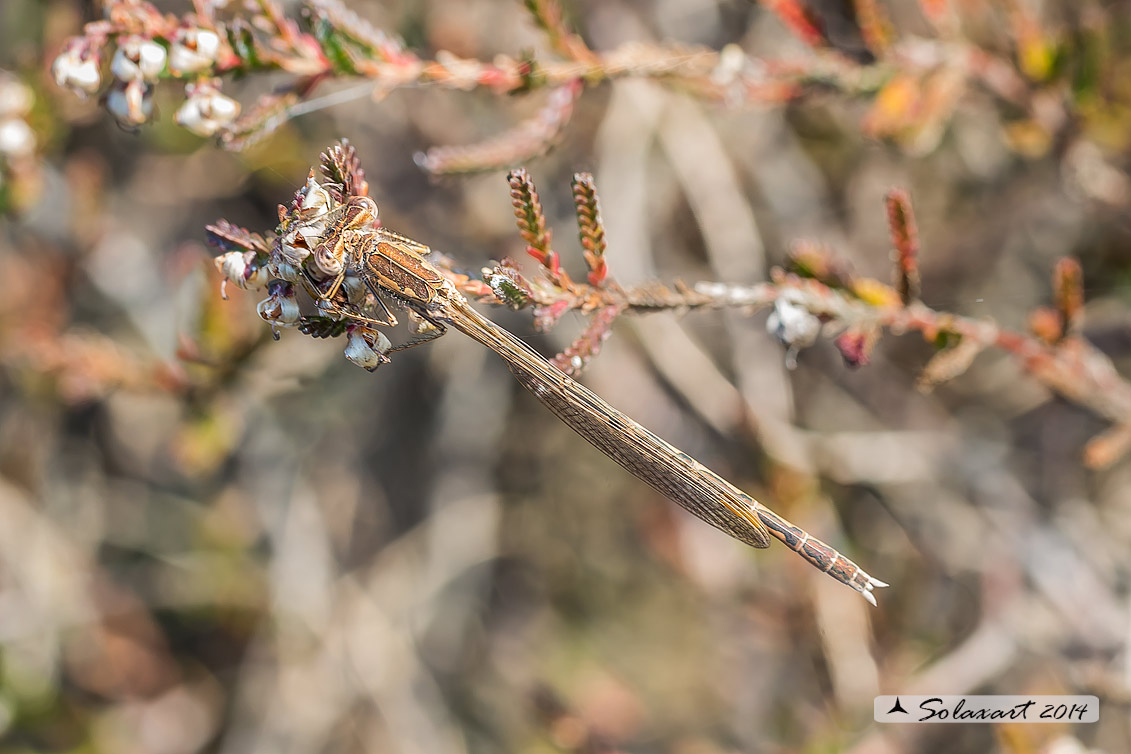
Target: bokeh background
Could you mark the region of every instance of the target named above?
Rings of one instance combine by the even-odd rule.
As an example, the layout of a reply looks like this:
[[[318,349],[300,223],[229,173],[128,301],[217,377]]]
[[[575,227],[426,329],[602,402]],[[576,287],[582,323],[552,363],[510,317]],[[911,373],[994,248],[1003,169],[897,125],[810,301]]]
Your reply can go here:
[[[779,545],[755,552],[688,516],[576,437],[515,383],[497,357],[456,333],[368,375],[342,358],[341,344],[285,332],[277,343],[254,313],[259,294],[234,289],[223,302],[203,227],[219,218],[266,231],[325,146],[344,136],[356,144],[386,225],[441,250],[472,270],[502,256],[523,257],[503,174],[431,179],[413,157],[433,145],[473,143],[537,112],[543,99],[413,87],[299,117],[245,153],[229,153],[173,124],[180,88],[158,89],[156,120],[133,133],[117,127],[101,106],[55,87],[48,70],[65,39],[101,12],[85,2],[6,0],[0,6],[0,64],[33,91],[34,160],[4,174],[6,210],[0,229],[0,751],[143,753],[601,751],[664,752],[1123,752],[1131,750],[1131,609],[1131,464],[1087,471],[1080,454],[1104,421],[1050,394],[1004,353],[983,353],[966,374],[928,394],[915,385],[933,348],[917,335],[885,337],[867,367],[850,370],[827,339],[802,352],[793,371],[759,315],[738,311],[623,318],[582,380],[610,402],[890,583],[874,608]],[[1093,10],[1112,26],[1107,132],[1083,157],[1063,143],[1034,141],[991,96],[972,87],[934,136],[896,143],[865,133],[872,101],[829,93],[782,106],[720,108],[650,82],[629,80],[587,89],[555,150],[530,163],[568,269],[583,274],[568,183],[573,171],[592,170],[602,199],[612,273],[619,281],[763,281],[798,239],[822,242],[862,274],[888,280],[892,263],[883,196],[894,185],[911,192],[920,226],[924,302],[1023,331],[1029,311],[1051,299],[1049,273],[1059,256],[1079,257],[1087,280],[1085,334],[1123,369],[1131,366],[1126,140],[1131,126],[1119,47],[1129,31],[1124,3],[1020,2],[1050,29],[1070,29]],[[744,0],[605,0],[567,4],[570,19],[594,50],[664,39],[786,60],[809,52],[771,12]],[[424,55],[442,49],[480,60],[546,44],[519,2],[411,0],[350,5]],[[880,727],[871,721],[873,695],[896,693],[1100,694],[1099,725]],[[550,356],[576,337],[580,321],[566,317],[551,333],[534,333],[528,316],[496,309],[489,314]],[[1009,40],[992,36],[1010,4],[965,2],[968,28],[1009,54]],[[847,53],[861,56],[850,3],[814,5]],[[230,83],[224,91],[247,103],[273,85],[270,75]],[[893,4],[904,35],[930,33],[914,4]]]

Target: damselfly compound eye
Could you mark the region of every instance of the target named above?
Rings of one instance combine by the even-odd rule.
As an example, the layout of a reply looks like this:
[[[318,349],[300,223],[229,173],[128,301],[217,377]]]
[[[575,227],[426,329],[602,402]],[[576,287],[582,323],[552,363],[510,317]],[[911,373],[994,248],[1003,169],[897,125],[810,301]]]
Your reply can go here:
[[[342,271],[344,267],[342,261],[329,246],[324,244],[318,247],[314,253],[308,265],[317,275],[323,278],[332,278],[338,276]]]
[[[366,222],[371,224],[376,222],[379,216],[379,208],[376,202],[371,198],[367,196],[357,196],[350,199],[350,203],[358,206],[363,209],[363,216]]]

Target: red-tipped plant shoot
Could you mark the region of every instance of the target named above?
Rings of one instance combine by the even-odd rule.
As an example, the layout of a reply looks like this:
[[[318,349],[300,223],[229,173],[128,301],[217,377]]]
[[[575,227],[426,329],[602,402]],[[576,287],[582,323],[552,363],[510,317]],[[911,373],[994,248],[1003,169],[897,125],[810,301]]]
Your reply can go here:
[[[1059,259],[1054,268],[1053,277],[1054,301],[1060,319],[1063,333],[1067,334],[1071,332],[1083,307],[1083,273],[1080,264],[1076,259],[1069,257]]]
[[[906,305],[918,297],[920,283],[917,256],[919,243],[916,224],[909,195],[903,189],[891,189],[885,198],[892,241],[896,258],[895,283],[902,302]]]
[[[606,243],[605,233],[600,210],[599,200],[592,175],[588,173],[576,173],[573,179],[572,188],[579,229],[579,238],[584,251],[584,257],[589,269],[588,282],[595,287],[603,287],[606,281],[608,271],[605,259]]]

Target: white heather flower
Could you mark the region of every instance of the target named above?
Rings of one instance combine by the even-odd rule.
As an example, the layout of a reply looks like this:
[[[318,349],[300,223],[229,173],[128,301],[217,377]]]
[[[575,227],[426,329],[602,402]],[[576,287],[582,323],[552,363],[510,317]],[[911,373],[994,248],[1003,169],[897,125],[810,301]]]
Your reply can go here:
[[[349,361],[370,371],[377,369],[380,365],[389,361],[386,354],[392,345],[383,332],[360,327],[350,329],[345,355]]]
[[[70,89],[80,94],[93,94],[101,87],[101,75],[98,55],[77,40],[65,48],[54,61],[52,67],[52,74],[58,86]]]
[[[247,268],[248,260],[247,252],[231,251],[218,256],[214,258],[214,264],[223,277],[225,281],[234,283],[240,287],[244,287],[244,274]]]
[[[300,208],[304,223],[300,231],[308,241],[315,237],[320,237],[325,228],[325,222],[318,222],[319,218],[322,218],[329,213],[334,202],[328,191],[316,180],[313,170],[311,170],[306,184],[302,190],[302,199]]]
[[[34,100],[34,96],[31,89],[14,76],[0,73],[0,118],[21,117],[25,116],[30,110]]]
[[[193,27],[183,27],[177,30],[169,55],[169,69],[175,74],[194,73],[209,68],[216,61],[220,46],[220,39],[215,31]]]
[[[301,273],[299,269],[288,261],[274,261],[269,266],[270,272],[276,277],[291,283],[296,282],[300,279]]]
[[[304,238],[300,236],[299,229],[295,228],[284,234],[281,239],[281,255],[287,264],[297,267],[310,255],[311,251]]]
[[[308,179],[302,191],[303,196],[301,208],[304,212],[310,212],[315,217],[328,212],[332,199],[328,191],[318,182],[312,168],[308,175]]]
[[[229,282],[245,289],[259,289],[266,285],[268,278],[268,271],[266,266],[256,263],[256,254],[252,251],[243,252],[239,251],[231,251],[216,257],[214,263],[224,279],[222,286]]]
[[[30,155],[34,152],[36,142],[34,133],[26,122],[17,118],[6,120],[0,120],[0,153],[9,157],[22,157]]]
[[[237,101],[222,94],[215,82],[199,82],[186,86],[187,99],[174,116],[177,123],[196,134],[205,137],[213,135],[218,130],[234,121],[240,111],[240,105]]]
[[[118,79],[125,82],[154,81],[164,69],[166,60],[165,47],[150,39],[139,36],[131,36],[119,41],[119,45],[111,62],[111,73]]]
[[[123,85],[119,83],[114,86],[107,95],[106,104],[107,110],[122,124],[128,126],[135,126],[146,122],[153,113],[153,107],[152,86],[140,81],[132,81]]]
[[[792,370],[796,365],[796,356],[798,351],[813,344],[819,335],[821,324],[820,320],[808,310],[800,299],[794,292],[786,290],[774,301],[774,307],[767,320],[767,331],[788,348],[785,364]]]
[[[257,311],[260,317],[271,325],[287,327],[292,326],[300,320],[300,309],[294,288],[291,284],[280,280],[274,280],[268,286],[269,297],[258,304]]]

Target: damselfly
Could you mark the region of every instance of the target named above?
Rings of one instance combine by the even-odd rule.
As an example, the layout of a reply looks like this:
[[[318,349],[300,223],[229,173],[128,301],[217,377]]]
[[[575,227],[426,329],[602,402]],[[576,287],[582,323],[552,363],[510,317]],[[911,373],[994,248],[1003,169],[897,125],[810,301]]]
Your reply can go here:
[[[419,319],[416,337],[401,346],[384,348],[383,354],[417,345],[444,334],[449,325],[499,354],[517,380],[563,422],[622,467],[699,518],[753,547],[767,548],[773,536],[822,571],[861,593],[871,604],[877,604],[872,589],[886,586],[827,544],[809,535],[662,439],[550,364],[529,346],[477,312],[451,282],[426,259],[428,247],[375,226],[376,206],[368,197],[352,197],[345,203],[303,201],[311,207],[280,225],[281,237],[306,240],[305,254],[321,272],[312,273],[310,261],[300,267],[304,285],[325,313],[363,326],[396,324],[396,319],[381,300],[388,297]],[[354,296],[341,292],[350,278],[361,281],[380,312],[372,312]],[[312,178],[305,192],[318,190]]]

